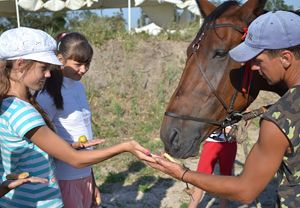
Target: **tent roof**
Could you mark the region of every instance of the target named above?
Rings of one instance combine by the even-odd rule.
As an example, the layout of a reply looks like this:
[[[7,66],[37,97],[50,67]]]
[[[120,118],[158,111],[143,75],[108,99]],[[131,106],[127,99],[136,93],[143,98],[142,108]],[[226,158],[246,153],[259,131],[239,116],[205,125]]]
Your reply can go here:
[[[58,11],[62,9],[74,10],[83,9],[119,8],[128,8],[128,0],[64,0],[66,1],[58,0],[18,0],[19,6],[26,10],[33,11],[48,11],[46,10],[54,11]],[[15,0],[0,0],[0,16],[16,16]],[[140,7],[145,6],[158,6],[162,4],[170,4],[173,0],[131,0],[131,7],[140,6]],[[182,0],[175,0],[180,1]]]
[[[126,8],[128,7],[128,0],[17,0],[19,7],[23,8],[23,9],[35,12],[48,10],[53,11],[58,11],[63,9],[72,10],[85,9]],[[162,27],[167,27],[174,19],[174,14],[176,8],[186,9],[195,14],[198,15],[200,14],[197,6],[195,0],[130,0],[131,7],[140,7],[150,18],[154,22],[158,25]],[[16,16],[16,11],[15,0],[0,0],[0,16]]]
[[[76,10],[79,9],[90,9],[113,8],[124,8],[128,7],[128,0],[18,0],[19,6],[26,10],[33,11],[44,11],[49,10],[54,11],[58,11],[62,9]],[[195,9],[190,7],[195,7],[196,3],[194,0],[130,0],[132,7],[138,6],[139,7],[152,6],[171,5],[175,7],[182,8],[187,8],[192,12],[199,15],[198,11],[192,11]],[[15,0],[0,0],[0,16],[15,16],[16,14]]]

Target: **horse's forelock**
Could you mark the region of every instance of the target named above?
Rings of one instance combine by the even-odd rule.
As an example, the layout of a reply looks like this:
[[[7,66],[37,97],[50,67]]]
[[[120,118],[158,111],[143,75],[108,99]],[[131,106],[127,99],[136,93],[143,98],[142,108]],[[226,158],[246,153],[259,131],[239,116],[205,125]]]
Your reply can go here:
[[[205,28],[208,22],[209,23],[214,22],[223,14],[230,8],[234,6],[238,6],[240,5],[239,2],[235,1],[226,1],[220,5],[210,14],[205,18],[203,23],[199,31],[197,36],[203,32],[207,28]]]
[[[190,45],[187,50],[187,56],[189,57],[191,53],[190,54],[192,43],[193,45],[194,41],[198,40],[200,36],[204,33],[209,22],[210,23],[214,23],[220,16],[226,12],[231,8],[233,7],[240,6],[239,2],[235,1],[226,1],[220,5],[214,10],[205,18],[203,23],[200,28],[194,40]]]

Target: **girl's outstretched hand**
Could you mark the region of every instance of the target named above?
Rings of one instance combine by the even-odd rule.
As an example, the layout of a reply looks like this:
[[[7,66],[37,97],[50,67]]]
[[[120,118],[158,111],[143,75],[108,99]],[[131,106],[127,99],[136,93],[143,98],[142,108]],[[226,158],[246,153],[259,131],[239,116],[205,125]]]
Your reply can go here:
[[[26,178],[13,180],[7,180],[3,182],[4,187],[6,187],[10,190],[14,189],[26,183],[47,183],[48,181],[47,179],[38,177],[30,177]]]
[[[172,162],[166,159],[165,159],[163,155],[160,156],[156,155],[152,155],[152,158],[154,158],[155,162],[147,162],[147,164],[151,167],[167,174],[177,179],[182,180],[182,176],[186,170],[184,167],[176,162]]]
[[[125,142],[126,147],[127,145],[127,151],[133,154],[139,159],[144,161],[149,162],[155,163],[156,162],[154,158],[152,158],[152,157],[149,150],[143,147],[137,142],[135,140],[132,140]]]
[[[72,143],[72,147],[75,149],[83,149],[94,146],[101,144],[105,142],[105,139],[95,139],[91,140],[88,140],[88,141],[84,143],[80,142],[76,142]]]
[[[27,177],[25,178],[19,178],[13,179],[13,177],[2,182],[0,186],[0,197],[4,196],[6,194],[11,190],[16,188],[26,183],[48,183],[48,180],[44,178],[36,177],[28,177],[29,175],[28,175],[24,177]],[[19,174],[12,174],[10,175],[16,176]]]

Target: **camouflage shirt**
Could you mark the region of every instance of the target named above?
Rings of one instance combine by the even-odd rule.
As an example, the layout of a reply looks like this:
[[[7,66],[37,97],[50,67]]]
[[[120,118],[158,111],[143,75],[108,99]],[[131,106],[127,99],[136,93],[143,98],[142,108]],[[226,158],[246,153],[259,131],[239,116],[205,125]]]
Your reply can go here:
[[[291,147],[290,151],[287,151],[284,157],[280,168],[278,172],[282,177],[278,190],[278,193],[281,205],[282,208],[300,207],[300,147],[299,149],[300,141],[300,86],[291,89],[273,105],[269,108],[268,112],[265,113],[262,118],[272,122],[276,124],[281,130],[285,135],[290,142],[291,143]]]

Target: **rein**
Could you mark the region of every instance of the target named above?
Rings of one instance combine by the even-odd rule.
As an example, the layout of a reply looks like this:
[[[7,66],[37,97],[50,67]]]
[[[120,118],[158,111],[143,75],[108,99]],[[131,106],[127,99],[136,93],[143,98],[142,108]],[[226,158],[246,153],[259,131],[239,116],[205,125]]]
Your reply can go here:
[[[210,89],[214,95],[222,105],[225,110],[227,111],[227,115],[224,119],[219,121],[205,118],[189,116],[185,115],[180,115],[173,112],[170,112],[166,111],[164,115],[167,116],[183,120],[187,120],[199,122],[206,123],[213,125],[218,126],[222,129],[226,128],[226,127],[236,123],[243,119],[243,115],[241,112],[235,111],[233,109],[236,98],[238,94],[238,90],[236,90],[234,94],[232,96],[230,102],[229,107],[227,106],[225,102],[222,98],[217,92],[215,88],[205,74],[202,69],[202,68],[197,61],[197,66],[199,69],[203,78],[204,78]],[[229,23],[223,23],[221,24],[210,24],[206,25],[204,30],[199,37],[197,42],[193,44],[192,48],[194,49],[190,56],[188,58],[187,63],[190,58],[200,47],[200,43],[205,34],[205,30],[212,29],[225,27],[229,27],[243,34],[243,38],[247,30],[247,29],[240,26]]]

